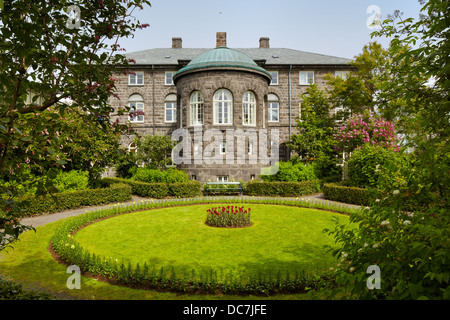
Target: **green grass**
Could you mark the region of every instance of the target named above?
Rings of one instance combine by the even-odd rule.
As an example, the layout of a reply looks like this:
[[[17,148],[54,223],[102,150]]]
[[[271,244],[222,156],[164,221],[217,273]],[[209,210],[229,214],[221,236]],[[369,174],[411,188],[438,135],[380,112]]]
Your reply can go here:
[[[225,273],[231,270],[236,273],[271,273],[300,270],[315,271],[331,266],[335,259],[326,250],[326,246],[332,245],[332,239],[321,231],[325,228],[334,226],[332,218],[337,216],[342,222],[349,219],[345,216],[320,210],[270,205],[251,205],[253,226],[244,228],[220,228],[210,227],[205,224],[206,212],[212,205],[189,206],[160,209],[122,215],[92,224],[78,232],[74,238],[87,251],[105,257],[110,257],[126,264],[136,265],[138,263],[142,266],[145,262],[159,270],[162,266],[168,271],[172,266],[176,270],[189,272],[193,269],[199,272],[204,272],[212,269]]]
[[[318,210],[269,205],[265,206],[251,204],[255,225],[249,228],[224,230],[208,227],[202,223],[207,212],[192,210],[192,214],[187,214],[194,206],[158,209],[145,212],[128,214],[108,219],[89,226],[77,235],[79,242],[87,240],[84,234],[110,223],[113,229],[107,229],[94,235],[99,242],[103,236],[116,243],[121,243],[121,253],[125,259],[134,259],[138,260],[152,252],[154,261],[159,257],[161,263],[176,262],[180,265],[199,266],[210,265],[211,261],[192,259],[188,249],[179,251],[184,258],[179,257],[172,252],[168,259],[160,236],[158,241],[141,223],[144,221],[153,228],[152,232],[159,231],[174,243],[178,239],[196,239],[193,243],[218,258],[217,245],[219,239],[230,248],[231,235],[245,234],[253,231],[254,235],[241,236],[244,246],[236,244],[231,246],[232,250],[242,249],[239,247],[256,248],[256,240],[260,240],[261,245],[270,244],[274,252],[263,252],[248,258],[245,266],[241,256],[225,251],[230,260],[226,261],[228,266],[237,265],[255,270],[268,265],[289,266],[294,256],[298,258],[298,263],[303,266],[312,265],[308,258],[323,258],[319,244],[333,244],[329,237],[322,233],[323,228],[332,225],[331,218],[336,216],[343,222],[348,221],[348,217],[328,212]],[[20,240],[14,244],[14,249],[8,249],[0,252],[0,273],[3,277],[22,284],[29,288],[56,294],[58,298],[79,299],[125,299],[129,300],[144,299],[158,300],[189,299],[211,300],[220,299],[242,299],[242,296],[228,295],[202,295],[180,294],[142,290],[110,285],[82,275],[81,290],[69,290],[65,284],[69,276],[66,272],[66,267],[54,260],[48,250],[49,241],[57,228],[66,221],[62,220],[39,227],[35,231],[28,231],[20,236]],[[264,298],[260,296],[245,296],[245,299],[265,299],[288,300],[309,299],[306,294],[284,294]],[[287,244],[287,235],[294,240],[290,245],[285,247],[283,256],[275,254],[275,240]],[[222,235],[209,245],[203,243],[205,234],[219,231]],[[137,231],[141,234],[140,238],[145,245],[141,246],[126,240],[137,235]],[[136,218],[132,223],[123,224],[127,219]],[[162,225],[164,219],[170,219],[170,224]],[[130,255],[127,251],[134,247],[134,253]],[[333,261],[326,257],[325,264]],[[271,228],[267,228],[268,222],[273,223]],[[112,251],[108,249],[108,256],[113,255]],[[292,223],[294,217],[297,227]],[[199,209],[207,206],[195,206]],[[201,235],[203,240],[196,237]],[[278,236],[272,235],[276,231]],[[111,242],[110,247],[114,247]]]

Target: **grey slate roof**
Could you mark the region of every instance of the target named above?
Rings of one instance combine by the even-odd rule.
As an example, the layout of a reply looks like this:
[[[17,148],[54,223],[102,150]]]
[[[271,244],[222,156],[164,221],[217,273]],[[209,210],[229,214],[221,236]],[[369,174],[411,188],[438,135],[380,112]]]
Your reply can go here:
[[[351,60],[349,59],[301,51],[292,49],[280,48],[236,48],[235,50],[242,52],[254,60],[266,60],[266,65],[347,65]],[[131,58],[135,60],[137,65],[178,65],[178,60],[191,60],[200,54],[212,48],[180,48],[176,49],[170,48],[155,48],[126,54],[126,58]]]

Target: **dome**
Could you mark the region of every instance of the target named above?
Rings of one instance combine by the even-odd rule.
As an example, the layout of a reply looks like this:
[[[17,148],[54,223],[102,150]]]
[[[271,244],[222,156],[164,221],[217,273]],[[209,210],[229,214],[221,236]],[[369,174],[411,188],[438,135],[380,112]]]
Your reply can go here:
[[[185,67],[176,72],[174,76],[174,80],[184,74],[198,71],[209,70],[239,70],[255,72],[264,75],[271,81],[271,74],[267,71],[256,64],[251,58],[244,54],[235,50],[225,47],[218,47],[202,53],[196,57]]]

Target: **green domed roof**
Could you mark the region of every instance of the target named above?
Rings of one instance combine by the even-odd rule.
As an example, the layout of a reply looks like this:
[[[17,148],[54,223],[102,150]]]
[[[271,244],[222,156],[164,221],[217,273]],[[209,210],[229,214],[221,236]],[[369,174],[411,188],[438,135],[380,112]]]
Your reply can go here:
[[[225,47],[217,47],[219,48],[212,49],[202,53],[196,57],[185,67],[176,72],[174,76],[174,80],[182,74],[209,69],[239,69],[256,72],[262,74],[271,79],[271,74],[267,71],[256,64],[251,58],[244,54],[235,50]]]

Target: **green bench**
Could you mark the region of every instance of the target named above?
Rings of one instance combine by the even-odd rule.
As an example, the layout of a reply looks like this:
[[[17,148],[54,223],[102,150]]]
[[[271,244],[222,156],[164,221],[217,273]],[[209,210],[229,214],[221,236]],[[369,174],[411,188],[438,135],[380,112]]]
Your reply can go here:
[[[220,193],[239,193],[242,197],[243,191],[243,190],[242,186],[240,182],[207,182],[205,191],[206,195]]]

